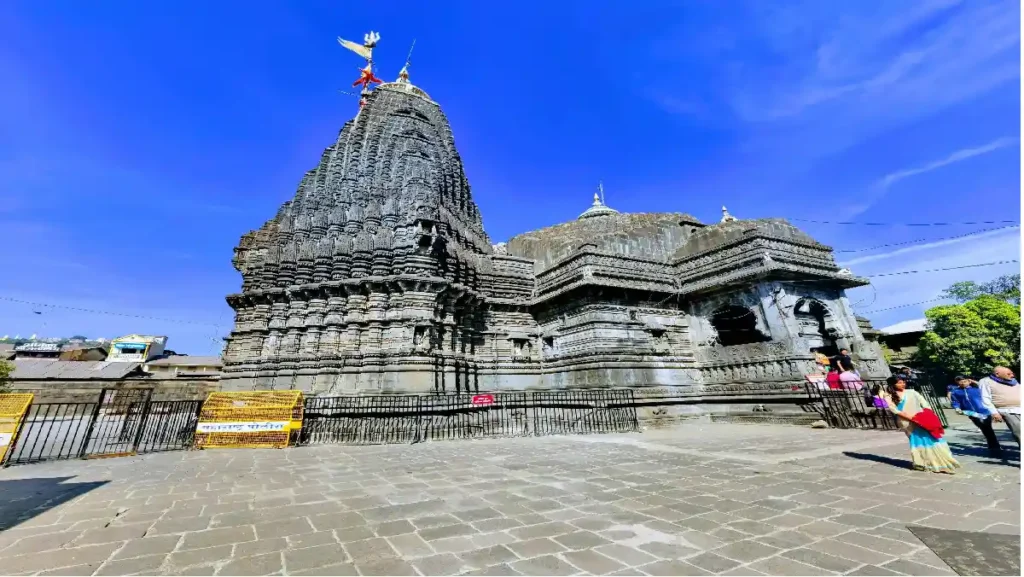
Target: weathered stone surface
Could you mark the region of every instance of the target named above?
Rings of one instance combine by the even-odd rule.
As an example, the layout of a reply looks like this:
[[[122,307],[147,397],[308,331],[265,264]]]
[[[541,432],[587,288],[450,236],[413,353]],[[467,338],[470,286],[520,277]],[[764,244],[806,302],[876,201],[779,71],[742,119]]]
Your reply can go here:
[[[843,291],[866,282],[838,269],[830,249],[781,219],[734,220],[708,226],[683,213],[622,214],[597,200],[578,220],[523,234],[493,246],[486,234],[445,115],[430,96],[404,79],[379,86],[301,181],[293,198],[259,229],[242,236],[233,261],[242,276],[242,291],[227,298],[237,317],[227,344],[222,385],[228,389],[298,388],[309,394],[459,392],[613,386],[645,387],[645,402],[681,397],[722,404],[721,395],[756,397],[787,394],[815,369],[812,351],[850,348],[864,376],[882,377],[888,373],[877,344],[866,340]],[[645,408],[642,418],[654,420],[682,419],[693,407]],[[727,405],[725,413],[750,412],[752,407]]]
[[[620,574],[624,575],[735,574],[952,574],[943,559],[958,567],[981,567],[985,574],[1019,574],[1016,534],[1019,529],[1019,468],[962,452],[965,440],[979,440],[978,431],[950,429],[946,438],[965,468],[957,476],[923,474],[888,464],[908,451],[905,436],[898,432],[810,429],[787,426],[696,423],[626,435],[535,437],[408,445],[352,447],[337,445],[283,450],[236,450],[151,454],[129,459],[54,462],[0,469],[0,490],[8,480],[30,483],[70,477],[100,481],[93,490],[0,532],[0,568],[10,574],[280,574]],[[94,526],[73,532],[61,519],[88,511],[106,512],[105,517],[160,518],[198,499],[239,509],[230,526],[207,528],[209,517],[195,528],[157,535],[136,531],[111,533]],[[905,510],[947,508],[941,517],[918,519],[909,531],[904,520],[874,526],[894,496]],[[317,503],[260,508],[283,495],[311,495],[310,486],[335,497],[333,512],[318,513]],[[331,516],[345,517],[341,527],[294,534],[315,516],[322,523]],[[950,518],[987,524],[981,534],[946,532]],[[515,503],[544,500],[572,503],[572,507],[534,512]],[[97,532],[124,540],[77,546],[74,538]],[[154,496],[176,495],[182,486],[213,495],[169,501]],[[780,514],[754,521],[734,514],[754,509],[774,510]],[[669,522],[648,512],[686,511],[685,519]],[[851,445],[879,460],[856,459],[847,453]],[[276,514],[282,528],[277,534],[264,528]],[[571,508],[584,514],[566,522],[561,513]],[[471,522],[458,519],[467,510],[470,518],[488,517]],[[262,510],[257,525],[243,523]],[[235,514],[223,508],[213,518]],[[151,494],[139,502],[131,494]],[[59,538],[32,540],[52,533]],[[399,494],[401,504],[387,504]]]

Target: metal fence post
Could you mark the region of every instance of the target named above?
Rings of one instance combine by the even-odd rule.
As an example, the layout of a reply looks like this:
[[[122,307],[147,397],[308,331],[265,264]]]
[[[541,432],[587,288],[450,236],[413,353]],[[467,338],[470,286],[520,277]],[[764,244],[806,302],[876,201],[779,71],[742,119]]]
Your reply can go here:
[[[151,402],[151,391],[144,403],[143,410],[139,422],[139,429],[135,436],[132,447],[132,452],[137,453],[141,441],[144,434],[150,412]]]
[[[530,423],[530,413],[532,413],[533,429],[532,435],[537,435],[537,431],[539,430],[538,417],[538,412],[536,402],[535,393],[528,391],[526,393],[526,422]],[[527,436],[529,436],[531,432],[527,431]]]
[[[94,429],[95,424],[99,416],[106,395],[107,389],[101,389],[100,395],[95,408],[91,416],[81,448],[78,457],[83,458],[87,455],[89,441]]]
[[[635,391],[632,389],[627,389],[627,391],[632,430],[639,431],[640,427],[638,417],[638,409],[636,404]]]

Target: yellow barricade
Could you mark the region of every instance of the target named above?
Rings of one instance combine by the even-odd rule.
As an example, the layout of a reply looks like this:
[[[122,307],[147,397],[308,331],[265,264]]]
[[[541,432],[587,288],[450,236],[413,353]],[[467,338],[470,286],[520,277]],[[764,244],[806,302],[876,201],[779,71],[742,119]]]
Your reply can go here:
[[[0,465],[4,462],[11,445],[16,437],[24,419],[26,413],[34,397],[33,393],[6,393],[0,395]]]
[[[204,403],[200,413],[195,436],[195,448],[286,448],[302,426],[303,398],[301,391],[282,391],[212,392]]]

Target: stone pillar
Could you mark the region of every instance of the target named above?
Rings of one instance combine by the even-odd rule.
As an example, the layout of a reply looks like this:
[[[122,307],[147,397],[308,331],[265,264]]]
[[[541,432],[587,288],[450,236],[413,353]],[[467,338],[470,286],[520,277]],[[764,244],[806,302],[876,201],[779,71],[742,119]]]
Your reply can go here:
[[[326,313],[323,322],[325,327],[318,351],[321,358],[336,358],[341,355],[340,340],[341,333],[344,329],[344,318],[345,296],[329,288]]]
[[[343,349],[346,353],[353,354],[359,353],[360,349],[361,329],[365,321],[365,317],[366,297],[356,292],[350,292],[347,297],[346,313],[345,318],[346,327],[346,332],[343,338]]]
[[[383,322],[386,316],[388,297],[387,293],[376,288],[367,296],[366,307],[367,313],[365,318],[368,323],[360,344],[360,349],[363,354],[378,354],[381,348],[382,342]]]

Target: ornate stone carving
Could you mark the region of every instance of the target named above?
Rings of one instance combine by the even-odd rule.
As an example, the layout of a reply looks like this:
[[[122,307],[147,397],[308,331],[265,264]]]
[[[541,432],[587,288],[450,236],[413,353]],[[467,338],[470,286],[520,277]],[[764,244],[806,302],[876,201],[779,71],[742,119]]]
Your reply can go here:
[[[813,281],[802,293],[829,306],[834,320],[826,336],[849,344],[871,374],[885,372],[875,348],[862,346],[857,325],[838,304],[844,287],[857,285],[857,278],[839,274],[830,250],[783,220],[729,220],[709,227],[682,213],[634,214],[617,212],[603,204],[578,219],[492,245],[486,234],[446,118],[437,103],[407,80],[379,86],[323,153],[317,166],[304,175],[293,197],[259,229],[244,234],[231,260],[242,276],[242,293],[227,297],[236,314],[234,330],[228,338],[223,381],[225,388],[253,388],[252,378],[292,384],[308,391],[333,390],[342,368],[355,389],[377,389],[383,381],[392,392],[450,392],[452,387],[638,386],[667,385],[677,394],[775,392],[809,366],[810,321],[773,304],[764,289],[775,274],[785,273],[786,282]],[[709,317],[728,302],[746,308],[757,317],[757,329],[774,341],[723,347]]]

